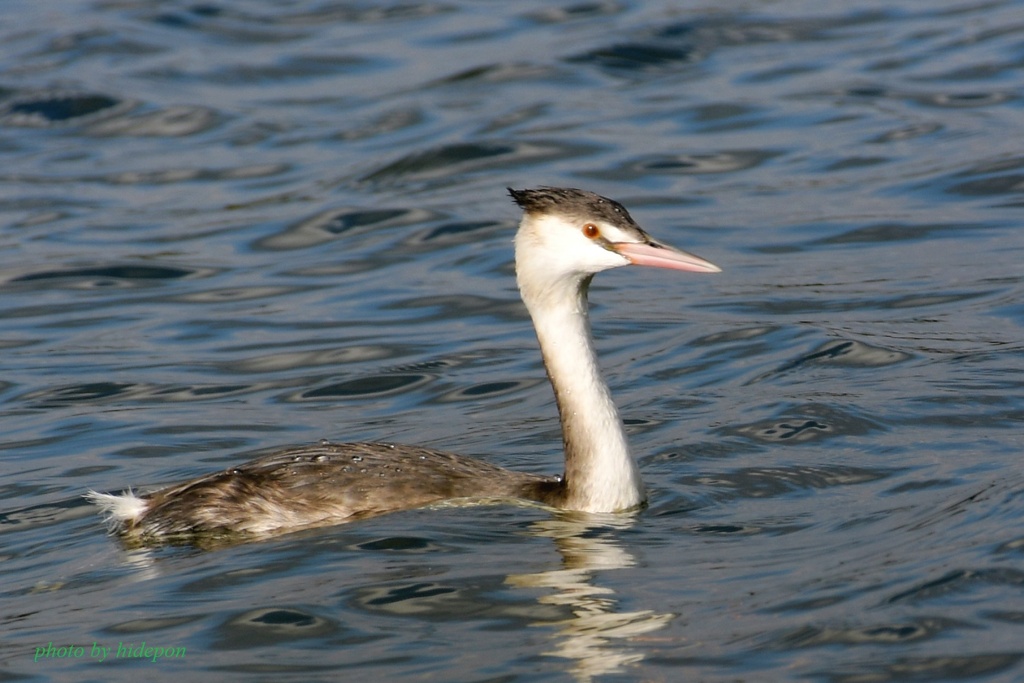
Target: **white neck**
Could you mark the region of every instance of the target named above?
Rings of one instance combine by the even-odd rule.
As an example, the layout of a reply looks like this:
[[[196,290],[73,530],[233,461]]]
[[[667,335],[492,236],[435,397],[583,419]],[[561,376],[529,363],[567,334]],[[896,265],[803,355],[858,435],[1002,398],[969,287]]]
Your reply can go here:
[[[617,512],[637,507],[647,499],[637,465],[630,452],[620,417],[598,365],[589,326],[587,299],[588,277],[568,278],[533,289],[520,272],[520,290],[533,319],[549,378],[553,386],[561,419],[565,452],[566,508],[590,512]]]

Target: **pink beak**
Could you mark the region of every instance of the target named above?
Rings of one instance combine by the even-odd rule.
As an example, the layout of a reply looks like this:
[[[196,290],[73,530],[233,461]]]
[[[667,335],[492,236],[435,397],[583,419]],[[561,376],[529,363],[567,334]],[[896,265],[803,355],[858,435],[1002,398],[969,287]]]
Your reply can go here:
[[[612,249],[635,265],[663,268],[684,271],[707,273],[718,273],[722,270],[713,264],[692,254],[653,241],[649,243],[639,243],[617,242],[610,245]]]

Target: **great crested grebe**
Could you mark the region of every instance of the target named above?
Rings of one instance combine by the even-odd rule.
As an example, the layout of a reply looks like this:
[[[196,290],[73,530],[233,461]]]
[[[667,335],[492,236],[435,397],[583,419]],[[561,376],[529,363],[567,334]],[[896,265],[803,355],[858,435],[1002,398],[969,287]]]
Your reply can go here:
[[[524,213],[515,241],[516,274],[521,295],[532,318],[561,419],[565,459],[564,476],[542,476],[508,470],[480,460],[422,447],[374,443],[326,443],[285,449],[235,467],[141,495],[129,491],[120,495],[91,492],[86,496],[104,510],[113,529],[140,543],[182,542],[196,536],[264,536],[341,523],[453,499],[524,499],[563,509],[588,512],[620,512],[645,504],[645,489],[615,405],[600,372],[589,327],[587,291],[594,273],[630,264],[704,273],[720,272],[718,266],[654,240],[639,227],[621,204],[593,193],[576,189],[551,188],[508,190]]]

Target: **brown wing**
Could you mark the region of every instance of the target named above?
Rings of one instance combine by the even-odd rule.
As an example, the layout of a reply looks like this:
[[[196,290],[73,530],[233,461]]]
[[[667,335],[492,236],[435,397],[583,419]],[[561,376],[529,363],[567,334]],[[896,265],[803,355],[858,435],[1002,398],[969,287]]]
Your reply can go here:
[[[560,479],[511,471],[476,459],[427,448],[376,443],[318,444],[275,452],[233,468],[153,492],[143,497],[150,503],[145,514],[126,532],[150,538],[210,533],[265,535],[350,521],[393,511],[415,508],[448,499],[469,498],[527,498],[549,502],[551,492],[560,489]]]

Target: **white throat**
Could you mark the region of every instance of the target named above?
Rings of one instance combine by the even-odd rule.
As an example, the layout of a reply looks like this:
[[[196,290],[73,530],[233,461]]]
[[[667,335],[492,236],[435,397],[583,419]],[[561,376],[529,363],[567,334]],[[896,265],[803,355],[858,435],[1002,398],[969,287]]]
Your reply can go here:
[[[598,365],[589,326],[587,292],[590,275],[572,272],[559,275],[537,265],[530,252],[537,246],[529,229],[521,229],[516,241],[517,253],[517,275],[522,296],[533,319],[548,375],[554,389],[562,426],[566,465],[566,508],[590,512],[617,512],[637,507],[647,499],[636,461],[631,454],[619,415]]]

